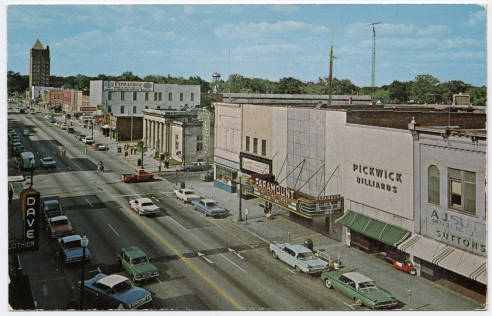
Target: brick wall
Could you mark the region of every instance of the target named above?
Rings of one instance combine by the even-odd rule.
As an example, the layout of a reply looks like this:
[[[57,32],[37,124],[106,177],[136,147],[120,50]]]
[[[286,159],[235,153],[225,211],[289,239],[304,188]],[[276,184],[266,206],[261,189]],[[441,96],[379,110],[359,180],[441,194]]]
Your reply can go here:
[[[118,133],[118,139],[124,141],[128,141],[132,139],[135,141],[142,139],[143,135],[143,117],[133,117],[133,137],[130,137],[131,131],[132,130],[131,123],[131,117],[116,117],[116,129]]]
[[[458,126],[463,129],[486,129],[486,114],[482,113],[450,112],[418,112],[386,111],[349,111],[347,114],[347,123],[386,127],[401,129],[408,129],[408,124],[414,116],[416,123],[420,126]]]

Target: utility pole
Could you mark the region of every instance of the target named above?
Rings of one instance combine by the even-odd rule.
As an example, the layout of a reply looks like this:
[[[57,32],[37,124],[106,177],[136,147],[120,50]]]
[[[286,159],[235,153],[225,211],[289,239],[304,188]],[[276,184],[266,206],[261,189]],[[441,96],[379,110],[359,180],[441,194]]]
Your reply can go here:
[[[375,25],[380,24],[383,22],[375,22],[370,24],[368,24],[372,26],[373,34],[373,43],[372,62],[372,71],[371,82],[373,89],[375,86],[375,72],[376,54],[376,36]]]

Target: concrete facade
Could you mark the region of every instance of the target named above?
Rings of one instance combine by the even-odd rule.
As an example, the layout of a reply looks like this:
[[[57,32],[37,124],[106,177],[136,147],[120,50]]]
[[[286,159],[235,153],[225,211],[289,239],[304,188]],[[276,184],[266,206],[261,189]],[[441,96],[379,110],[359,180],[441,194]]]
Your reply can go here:
[[[192,109],[200,104],[200,85],[156,84],[158,83],[142,82],[110,81],[95,80],[90,82],[90,107],[96,107],[103,104],[105,112],[109,112],[115,114],[123,114],[127,113],[142,114],[145,109],[180,110]],[[118,87],[127,85],[128,87]]]

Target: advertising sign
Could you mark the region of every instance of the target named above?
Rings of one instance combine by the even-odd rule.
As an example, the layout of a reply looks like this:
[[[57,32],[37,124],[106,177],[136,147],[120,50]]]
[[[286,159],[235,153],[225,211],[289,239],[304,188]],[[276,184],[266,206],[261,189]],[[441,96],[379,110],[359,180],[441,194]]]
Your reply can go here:
[[[83,111],[91,112],[96,111],[96,107],[80,107],[80,111],[85,112]]]
[[[151,82],[147,82],[125,81],[104,81],[104,90],[107,91],[137,91],[152,92],[153,90],[153,83]]]
[[[240,166],[241,172],[248,174],[268,174],[272,172],[272,160],[252,155],[247,153],[241,152],[240,155]]]
[[[99,110],[103,111],[104,109],[104,105],[103,104],[99,104],[98,106],[97,104],[97,110]]]
[[[39,246],[39,225],[40,193],[30,187],[21,192],[20,196],[21,208],[21,212],[23,224],[23,239],[19,240],[9,240],[9,252],[16,252],[26,250],[37,250]]]

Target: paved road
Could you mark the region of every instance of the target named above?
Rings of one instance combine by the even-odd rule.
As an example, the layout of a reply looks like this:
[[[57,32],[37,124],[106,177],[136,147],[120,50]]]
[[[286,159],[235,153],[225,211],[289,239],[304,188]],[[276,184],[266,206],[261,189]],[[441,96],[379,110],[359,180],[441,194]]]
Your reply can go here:
[[[115,153],[84,151],[84,146],[71,135],[47,122],[40,114],[32,115],[9,114],[9,124],[19,129],[30,128],[34,134],[23,139],[24,146],[33,151],[38,159],[44,155],[51,155],[57,160],[57,169],[53,171],[37,170],[34,179],[34,187],[40,191],[44,199],[58,198],[72,221],[76,231],[87,234],[94,257],[91,264],[101,266],[105,271],[123,273],[114,256],[120,248],[135,245],[140,247],[152,257],[161,274],[158,281],[142,285],[154,293],[154,300],[149,307],[155,309],[196,310],[344,310],[365,309],[353,306],[352,302],[338,292],[325,289],[319,278],[297,273],[286,265],[273,259],[267,249],[269,242],[290,240],[301,244],[308,237],[314,240],[315,244],[328,250],[333,254],[341,254],[346,264],[366,271],[383,287],[389,290],[402,301],[402,309],[443,310],[469,310],[480,308],[479,304],[436,286],[429,281],[404,274],[387,265],[374,261],[374,257],[346,247],[292,221],[280,212],[274,221],[264,221],[259,215],[257,201],[244,202],[251,211],[251,219],[247,225],[231,221],[232,217],[217,219],[205,217],[174,198],[172,192],[175,174],[161,173],[155,181],[147,183],[125,184],[119,180],[120,173],[132,171],[131,164],[123,163]],[[56,262],[54,242],[41,233],[41,248],[38,252],[24,253],[21,257],[25,270],[29,271],[38,307],[44,309],[65,309],[68,300],[75,297],[72,287],[80,277],[80,266],[66,267]],[[197,174],[188,176],[187,183],[195,187],[204,196],[214,197],[230,209],[235,209],[237,199],[227,193],[215,190],[210,183],[197,182]],[[162,209],[159,215],[150,218],[137,216],[128,206],[128,200],[139,196],[149,197]],[[96,162],[104,161],[106,173],[96,173]],[[60,146],[67,147],[67,156],[59,157],[58,151]],[[9,167],[9,174],[16,171]]]

